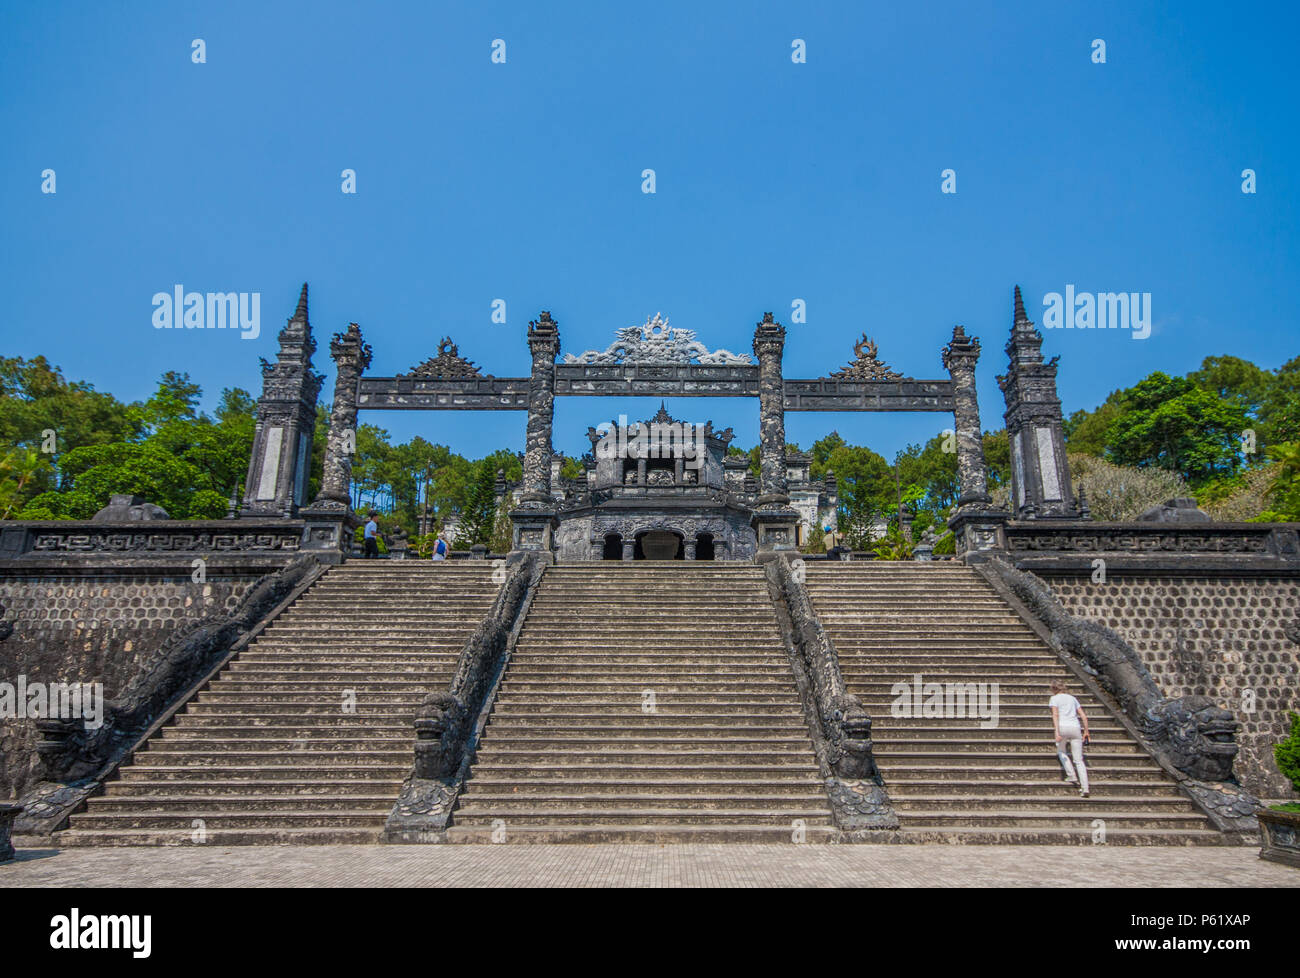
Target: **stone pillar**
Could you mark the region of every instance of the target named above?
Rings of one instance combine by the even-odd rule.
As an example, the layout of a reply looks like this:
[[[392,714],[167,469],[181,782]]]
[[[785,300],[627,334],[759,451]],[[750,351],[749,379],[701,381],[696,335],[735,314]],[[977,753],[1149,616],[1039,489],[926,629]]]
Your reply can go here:
[[[633,561],[635,558],[635,539],[624,538],[622,544],[622,559],[625,561]]]
[[[759,492],[751,522],[755,529],[760,555],[796,549],[796,526],[799,516],[790,506],[786,476],[784,425],[784,391],[782,365],[785,330],[768,311],[756,326],[753,342],[753,350],[759,362],[760,452],[760,473]]]
[[[684,554],[684,560],[693,561],[696,559],[696,545],[697,541],[694,537],[690,537],[683,540]]]
[[[992,503],[987,489],[987,471],[982,445],[982,436],[977,398],[975,370],[980,351],[979,338],[965,336],[963,327],[955,326],[952,341],[942,350],[943,364],[950,374],[954,390],[954,416],[959,486],[958,505]]]
[[[555,377],[555,359],[559,350],[559,331],[549,312],[543,310],[538,319],[529,323],[528,341],[532,359],[525,452],[523,467],[523,491],[519,508],[511,512],[513,527],[513,550],[552,550],[552,532],[558,524],[551,487],[552,427]]]
[[[320,507],[351,509],[350,485],[357,424],[359,385],[362,372],[370,365],[372,354],[370,346],[363,341],[359,326],[352,322],[346,331],[334,335],[330,349],[337,371],[324,465],[321,489],[313,503],[313,509]]]
[[[292,517],[305,502],[315,420],[316,402],[323,376],[312,371],[311,357],[316,348],[308,319],[308,288],[304,283],[296,311],[279,335],[280,350],[275,365],[262,360],[263,390],[258,402],[256,426],[240,515],[247,518]]]
[[[1056,385],[1057,357],[1045,362],[1041,353],[1042,337],[1025,313],[1020,288],[1015,286],[1011,337],[1006,348],[1009,359],[1009,373],[997,378],[1006,403],[1005,418],[1011,457],[1011,510],[1017,519],[1074,519],[1080,516],[1079,507],[1074,500],[1065,448],[1062,411]]]
[[[302,510],[300,515],[307,521],[303,548],[318,553],[326,561],[333,562],[335,555],[350,552],[354,530],[361,522],[352,511],[350,492],[352,461],[355,445],[360,375],[371,362],[371,348],[363,340],[359,326],[353,322],[346,331],[334,335],[331,344],[331,356],[337,367],[332,409],[320,491],[309,507]],[[393,557],[405,556],[405,542],[394,544]]]
[[[950,374],[954,389],[954,415],[959,488],[957,511],[948,522],[955,535],[957,555],[968,562],[985,559],[992,553],[1006,549],[1004,525],[1009,514],[993,507],[987,487],[987,471],[982,445],[982,436],[976,389],[975,370],[980,350],[978,338],[967,337],[962,326],[955,326],[951,342],[942,351],[943,364]]]

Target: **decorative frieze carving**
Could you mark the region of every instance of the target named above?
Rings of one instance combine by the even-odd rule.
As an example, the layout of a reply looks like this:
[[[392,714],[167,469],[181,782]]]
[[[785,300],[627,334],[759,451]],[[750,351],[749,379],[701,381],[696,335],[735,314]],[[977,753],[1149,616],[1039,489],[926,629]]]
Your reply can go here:
[[[438,354],[413,367],[407,374],[397,374],[398,379],[414,378],[419,379],[452,380],[475,378],[490,378],[491,375],[484,375],[475,364],[459,355],[457,345],[448,337],[443,337],[438,347]]]
[[[705,345],[697,340],[695,331],[670,326],[667,320],[657,313],[641,326],[623,328],[616,331],[617,340],[603,351],[589,350],[577,355],[566,354],[564,364],[682,364],[694,362],[704,365],[744,365],[753,363],[748,355],[738,355],[724,349],[709,351]]]
[[[861,339],[854,345],[855,361],[830,375],[835,378],[873,380],[903,380],[903,375],[891,369],[878,359],[877,344],[863,332]]]

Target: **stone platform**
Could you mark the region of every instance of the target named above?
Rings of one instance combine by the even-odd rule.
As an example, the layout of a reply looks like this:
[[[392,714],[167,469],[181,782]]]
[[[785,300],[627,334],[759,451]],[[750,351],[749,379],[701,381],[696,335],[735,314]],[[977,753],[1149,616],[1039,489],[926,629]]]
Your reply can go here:
[[[1259,860],[1258,850],[1241,847],[1177,848],[1002,846],[650,845],[487,845],[443,846],[335,846],[122,848],[20,849],[16,862],[0,865],[0,887],[340,887],[347,886],[504,887],[527,886],[576,887],[1059,887],[1063,880],[1076,887],[1300,887],[1300,871]]]

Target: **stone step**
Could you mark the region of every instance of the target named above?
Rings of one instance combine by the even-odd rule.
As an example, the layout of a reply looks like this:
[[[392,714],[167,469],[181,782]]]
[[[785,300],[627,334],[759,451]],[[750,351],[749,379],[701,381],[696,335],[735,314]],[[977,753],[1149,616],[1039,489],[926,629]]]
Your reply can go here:
[[[624,718],[641,710],[641,698],[625,699],[615,703],[604,697],[585,697],[590,702],[578,703],[566,698],[521,700],[508,704],[510,711],[502,710],[502,696],[498,695],[492,723],[503,717],[519,717],[544,716],[567,717],[577,713],[587,716],[602,716],[615,719]],[[795,704],[791,702],[779,702],[739,703],[729,700],[712,703],[707,702],[687,703],[677,702],[656,704],[659,711],[696,717],[703,721],[724,723],[746,717],[781,717],[790,718],[801,714],[791,712]]]
[[[1021,779],[1007,778],[1004,771],[999,780],[983,779],[959,780],[955,778],[909,777],[895,773],[888,783],[888,792],[891,798],[914,798],[918,796],[942,797],[956,802],[968,795],[984,795],[1001,797],[1025,795],[1034,796],[1041,792],[1075,791],[1074,787],[1060,778],[1046,778],[1028,775]],[[1174,784],[1156,778],[1149,773],[1135,772],[1129,777],[1118,779],[1117,772],[1110,772],[1107,780],[1089,784],[1094,799],[1109,798],[1113,796],[1129,796],[1185,799]]]
[[[590,807],[563,809],[537,809],[517,814],[525,817],[528,826],[581,824],[622,825],[724,825],[775,824],[789,826],[792,820],[798,819],[809,825],[830,826],[830,816],[824,807],[809,805],[804,807],[787,806],[786,811],[774,811],[769,808],[737,806],[710,810],[678,808],[621,809]],[[504,816],[495,809],[479,809],[466,802],[456,814],[455,824],[459,826],[488,825]],[[506,831],[509,832],[510,819],[506,819]]]
[[[794,844],[796,832],[790,825],[752,824],[702,825],[610,825],[606,824],[524,825],[503,822],[500,827],[453,824],[447,831],[448,841],[463,844],[483,844],[497,842],[516,844],[625,844],[631,845],[696,844]],[[798,827],[798,840],[808,843],[827,843],[835,841],[839,833],[830,825],[806,823]]]
[[[620,690],[616,692],[594,689],[584,692],[557,693],[546,690],[532,691],[515,691],[504,686],[496,701],[496,710],[518,710],[521,705],[581,706],[610,705],[615,713],[621,711],[632,714],[640,713],[642,698],[640,692]],[[756,693],[730,693],[725,696],[708,692],[671,692],[671,701],[663,701],[670,691],[656,691],[658,705],[684,707],[697,705],[711,709],[725,704],[737,707],[754,707],[767,704],[780,705],[789,710],[797,710],[800,704],[793,688],[768,694]]]
[[[218,755],[166,745],[161,741],[147,745],[145,750],[136,754],[134,767],[151,768],[156,766],[197,768],[222,767],[241,762],[249,766],[323,768],[361,765],[368,768],[373,764],[405,766],[409,770],[413,754],[412,742],[389,749],[337,750],[329,751],[279,751],[267,749],[229,749]]]
[[[466,796],[481,793],[508,795],[512,797],[534,794],[549,796],[558,790],[587,797],[604,796],[622,797],[627,792],[688,795],[752,794],[758,791],[767,794],[796,795],[820,798],[825,786],[812,775],[805,780],[786,778],[778,782],[762,778],[737,778],[703,777],[689,779],[678,776],[648,775],[626,775],[603,778],[588,777],[578,780],[566,774],[548,778],[534,777],[502,777],[477,773],[466,785]]]
[[[702,723],[698,714],[666,713],[657,712],[641,714],[641,722],[631,723],[625,718],[611,716],[575,719],[571,716],[501,716],[492,718],[489,725],[494,737],[527,733],[543,736],[562,731],[572,731],[598,737],[614,731],[636,734],[671,728],[677,734],[708,738],[717,735],[732,735],[745,737],[777,734],[789,737],[807,737],[807,727],[803,721],[784,717],[734,718],[730,721]]]
[[[565,787],[546,794],[520,794],[471,791],[463,795],[456,819],[457,824],[473,823],[471,816],[489,814],[508,819],[517,814],[526,814],[531,822],[536,813],[588,811],[613,812],[685,812],[709,814],[735,810],[780,812],[798,808],[824,817],[825,792],[818,786],[795,793],[767,793],[759,789],[712,794],[650,793],[629,790],[620,795],[586,793]]]
[[[279,827],[267,829],[230,829],[223,826],[214,829],[209,823],[203,843],[194,842],[193,829],[169,830],[116,828],[92,831],[75,828],[56,833],[57,845],[67,847],[143,846],[199,845],[214,846],[259,845],[327,845],[378,844],[382,839],[382,823],[370,828],[339,828],[317,827],[313,828]]]
[[[1139,794],[1109,794],[1093,793],[1085,800],[1073,786],[1062,784],[1053,792],[997,794],[995,803],[1001,810],[1034,815],[1062,810],[1077,810],[1082,804],[1099,817],[1107,817],[1111,814],[1156,816],[1171,812],[1179,818],[1189,817],[1186,798],[1179,796],[1150,796]],[[890,797],[897,811],[961,812],[965,818],[970,814],[971,801],[969,797],[953,797],[946,794],[896,794],[891,791]]]
[[[1054,758],[1016,758],[1013,764],[1002,758],[996,763],[983,764],[969,759],[955,766],[932,755],[929,760],[909,761],[897,758],[891,762],[887,786],[896,781],[906,784],[918,779],[956,786],[985,783],[994,784],[1019,778],[1053,781],[1063,784],[1060,778],[1061,768]],[[1150,758],[1130,757],[1126,759],[1113,758],[1097,764],[1093,758],[1087,761],[1090,772],[1105,776],[1098,784],[1110,781],[1145,782],[1153,778],[1164,779],[1163,771]]]
[[[984,827],[976,829],[953,826],[925,829],[903,828],[886,841],[907,844],[1008,845],[1067,845],[1090,846],[1098,844],[1097,829],[1090,820],[1087,826],[1068,828],[1041,826],[1005,829]],[[1229,845],[1223,833],[1206,829],[1168,829],[1162,828],[1132,829],[1112,827],[1108,819],[1104,841],[1107,846]]]
[[[225,797],[231,795],[254,795],[266,798],[296,799],[301,796],[319,796],[330,797],[354,794],[367,797],[387,797],[390,803],[396,799],[402,779],[354,778],[274,780],[263,778],[227,778],[223,780],[170,779],[142,778],[114,781],[112,794],[93,799],[92,804],[130,797],[160,798],[182,793],[187,797]]]
[[[948,811],[895,806],[901,820],[907,827],[920,829],[940,827],[967,828],[1032,828],[1040,826],[1051,828],[1075,828],[1090,831],[1095,830],[1094,819],[1104,818],[1108,832],[1112,829],[1168,829],[1177,827],[1195,829],[1207,828],[1209,823],[1205,816],[1189,812],[1125,813],[1099,808],[1090,804],[1093,799],[1082,799],[1074,796],[1075,806],[1049,811],[1032,811],[1013,809],[967,809],[961,816]]]
[[[483,747],[483,757],[504,752],[563,752],[598,743],[600,748],[592,748],[592,756],[610,751],[633,752],[667,750],[690,756],[705,752],[709,753],[762,752],[769,755],[785,753],[800,756],[808,751],[808,735],[781,735],[776,731],[762,730],[748,736],[738,733],[712,733],[706,740],[671,725],[647,732],[637,729],[612,732],[578,731],[529,731],[497,727],[491,734],[491,745]]]
[[[175,807],[148,812],[96,815],[92,808],[77,816],[74,828],[78,830],[116,830],[141,829],[170,830],[191,834],[196,828],[192,823],[195,818],[203,818],[205,830],[218,831],[223,829],[330,828],[370,829],[381,831],[392,801],[382,810],[361,809],[324,812],[301,811],[294,807],[280,810],[254,811],[235,809],[209,811],[200,815]]]
[[[379,792],[318,795],[295,793],[263,794],[260,789],[231,791],[220,794],[167,793],[118,795],[93,799],[89,811],[96,816],[151,817],[160,809],[202,818],[209,814],[228,815],[233,811],[251,814],[291,811],[304,815],[356,814],[361,811],[387,813],[392,807],[399,785],[389,785],[388,790]]]
[[[212,764],[203,766],[169,763],[138,763],[146,754],[136,754],[136,763],[121,769],[118,780],[112,786],[133,781],[184,782],[199,781],[208,784],[236,783],[251,780],[261,783],[295,783],[326,779],[334,783],[385,779],[399,783],[411,772],[412,758],[408,752],[406,756],[368,763],[363,766],[333,763],[327,764],[309,763],[308,759],[295,766],[268,766],[256,760],[231,761],[225,758],[214,758]]]

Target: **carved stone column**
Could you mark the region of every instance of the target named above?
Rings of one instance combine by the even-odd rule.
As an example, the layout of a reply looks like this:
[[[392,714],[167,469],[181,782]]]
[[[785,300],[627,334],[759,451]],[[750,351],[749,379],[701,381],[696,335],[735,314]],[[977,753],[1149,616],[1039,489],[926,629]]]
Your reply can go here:
[[[334,562],[351,549],[352,535],[360,521],[352,511],[350,491],[352,457],[355,451],[359,383],[363,370],[370,365],[372,353],[370,346],[364,343],[359,326],[353,322],[346,331],[334,335],[331,344],[331,355],[337,370],[320,493],[300,514],[307,521],[303,544],[304,549],[319,553],[323,560]]]
[[[308,318],[308,288],[304,283],[296,311],[279,335],[280,350],[275,365],[262,360],[263,390],[258,402],[256,426],[240,515],[248,518],[292,517],[305,501],[315,419],[316,402],[323,376],[313,371],[311,358],[316,348]]]
[[[756,532],[760,555],[797,549],[795,531],[799,516],[790,506],[786,476],[784,422],[784,392],[782,361],[786,331],[768,312],[756,326],[752,348],[759,362],[760,442],[760,486],[751,522]]]
[[[943,364],[950,374],[954,389],[954,415],[959,486],[958,509],[948,523],[956,536],[956,554],[968,561],[986,559],[988,554],[1006,549],[1004,525],[1009,514],[993,507],[987,487],[987,471],[982,444],[982,435],[976,390],[975,369],[980,350],[978,338],[966,336],[962,326],[955,326],[951,342],[943,350]]]
[[[551,489],[552,430],[555,377],[555,363],[560,341],[558,327],[548,311],[543,311],[538,319],[529,323],[528,341],[532,359],[525,452],[523,467],[523,491],[519,508],[511,512],[513,527],[513,549],[551,551],[552,533],[558,522]]]
[[[958,505],[992,503],[987,489],[987,470],[984,456],[976,387],[975,370],[980,352],[979,338],[966,336],[963,326],[954,327],[952,341],[942,350],[943,364],[950,374],[954,389],[954,415],[959,485]]]
[[[1064,438],[1062,410],[1056,387],[1057,357],[1045,362],[1041,353],[1042,337],[1025,313],[1020,288],[1015,286],[1013,324],[1006,350],[1009,358],[1009,373],[997,378],[1006,403],[1005,418],[1010,448],[1012,513],[1019,519],[1049,518],[1072,519],[1081,517],[1073,496]]]
[[[351,508],[350,490],[352,459],[355,449],[359,381],[362,373],[370,364],[372,357],[371,347],[363,341],[360,327],[353,322],[346,331],[335,334],[329,350],[337,368],[332,410],[325,456],[321,489],[312,508]]]

